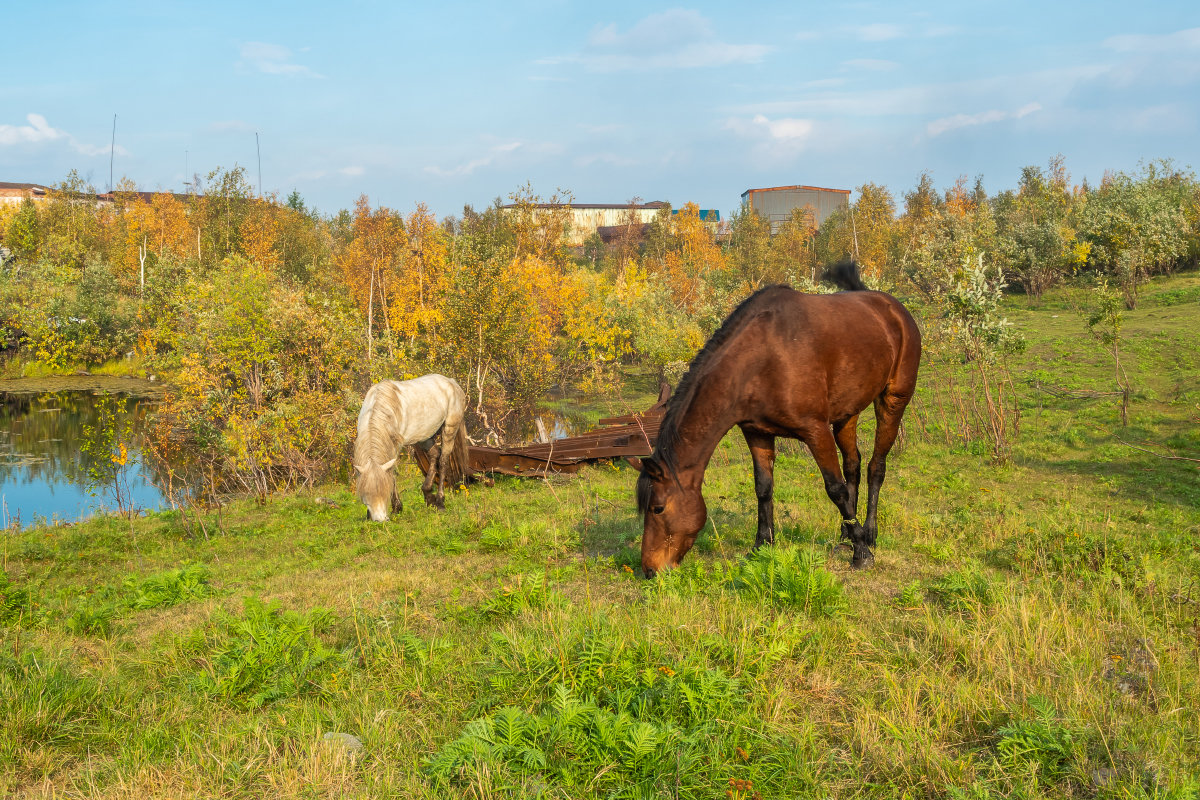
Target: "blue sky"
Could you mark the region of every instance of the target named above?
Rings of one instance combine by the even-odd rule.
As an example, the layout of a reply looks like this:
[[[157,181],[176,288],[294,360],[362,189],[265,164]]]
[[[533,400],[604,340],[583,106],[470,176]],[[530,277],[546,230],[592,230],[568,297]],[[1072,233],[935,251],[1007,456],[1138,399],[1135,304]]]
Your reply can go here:
[[[143,189],[181,189],[189,173],[241,164],[256,184],[255,131],[261,137],[263,186],[284,196],[294,189],[324,213],[351,206],[359,195],[406,212],[422,201],[437,215],[459,214],[464,204],[483,206],[529,181],[541,196],[567,188],[579,202],[624,202],[633,197],[732,211],[746,188],[796,183],[851,189],[869,181],[888,185],[899,198],[928,169],[939,187],[982,174],[989,193],[1014,186],[1022,165],[1042,165],[1061,152],[1074,179],[1097,181],[1105,169],[1134,170],[1141,159],[1166,158],[1200,168],[1200,4],[1193,2],[691,3],[677,6],[619,2],[396,3],[52,2],[3,3],[4,58],[0,73],[0,180],[54,183],[74,167],[100,189],[108,188],[112,114],[117,114],[115,176],[129,176]]]

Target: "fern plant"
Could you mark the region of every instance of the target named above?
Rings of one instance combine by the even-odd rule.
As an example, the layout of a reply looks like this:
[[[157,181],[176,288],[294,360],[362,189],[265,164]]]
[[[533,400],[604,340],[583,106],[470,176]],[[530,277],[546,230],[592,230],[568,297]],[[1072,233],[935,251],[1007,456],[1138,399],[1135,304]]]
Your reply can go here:
[[[237,618],[226,615],[193,642],[192,647],[204,668],[193,680],[193,687],[202,692],[223,697],[236,705],[256,707],[284,698],[300,694],[321,692],[323,679],[344,662],[344,658],[320,641],[316,634],[330,624],[333,615],[327,609],[317,608],[304,614],[281,610],[275,603],[268,605],[251,596],[244,601],[244,616]]]
[[[489,618],[510,617],[525,611],[545,608],[555,594],[547,586],[545,575],[535,574],[518,577],[515,583],[499,587],[494,594],[480,605],[479,610],[482,615]]]
[[[0,570],[0,625],[28,624],[32,615],[34,605],[29,588],[14,586],[5,571]]]
[[[996,600],[996,591],[990,579],[977,566],[969,565],[951,572],[929,584],[928,591],[940,604],[950,610],[960,612],[973,611],[991,606]]]
[[[1036,697],[1029,699],[1029,704],[1034,713],[1032,718],[1015,721],[997,731],[999,737],[997,747],[1002,765],[1009,769],[1019,770],[1033,767],[1039,779],[1049,782],[1061,781],[1070,775],[1074,762],[1074,746],[1077,740],[1077,734],[1057,720],[1053,706],[1046,699]]]
[[[124,586],[131,594],[128,604],[131,609],[140,610],[163,607],[169,607],[211,596],[215,591],[209,582],[210,572],[204,565],[195,564],[153,575],[140,581],[133,577],[125,579]]]
[[[844,612],[849,605],[840,582],[823,565],[823,556],[816,551],[793,548],[763,547],[750,554],[730,575],[730,584],[743,595],[785,607],[801,610],[813,617],[830,617]]]

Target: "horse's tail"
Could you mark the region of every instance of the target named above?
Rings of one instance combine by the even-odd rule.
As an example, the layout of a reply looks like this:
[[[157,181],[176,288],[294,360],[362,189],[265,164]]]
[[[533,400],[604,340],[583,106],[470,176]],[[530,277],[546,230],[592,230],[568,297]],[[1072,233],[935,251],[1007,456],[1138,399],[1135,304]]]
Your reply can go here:
[[[851,258],[846,258],[825,269],[821,276],[822,280],[833,283],[844,291],[864,291],[869,289],[861,279],[857,263]]]
[[[453,485],[466,481],[472,473],[469,460],[469,444],[466,427],[466,421],[464,417],[457,428],[452,446],[448,474],[445,478],[447,483]]]

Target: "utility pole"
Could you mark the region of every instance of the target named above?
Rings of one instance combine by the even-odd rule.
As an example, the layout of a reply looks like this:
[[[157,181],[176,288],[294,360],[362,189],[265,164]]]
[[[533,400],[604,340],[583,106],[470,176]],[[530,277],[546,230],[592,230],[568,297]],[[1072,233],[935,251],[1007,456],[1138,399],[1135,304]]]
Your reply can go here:
[[[114,112],[112,139],[110,150],[110,173],[109,192],[113,192],[113,164],[115,152],[115,133],[117,116]]]
[[[260,200],[263,196],[263,190],[261,172],[261,151],[259,143],[259,135],[256,130],[256,149],[258,160],[258,185]]]

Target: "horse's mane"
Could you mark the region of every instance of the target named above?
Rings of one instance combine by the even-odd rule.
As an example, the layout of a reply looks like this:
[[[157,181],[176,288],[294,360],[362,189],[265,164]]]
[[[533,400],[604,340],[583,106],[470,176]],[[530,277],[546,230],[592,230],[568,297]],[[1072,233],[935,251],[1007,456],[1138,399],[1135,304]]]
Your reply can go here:
[[[397,397],[394,389],[385,383],[373,386],[364,399],[364,404],[368,404],[366,426],[359,425],[355,441],[353,463],[364,470],[359,476],[360,492],[373,492],[379,488],[365,484],[391,479],[390,473],[366,468],[370,465],[382,465],[399,454],[399,445],[394,434],[398,419]]]
[[[761,296],[769,292],[791,288],[782,284],[765,287],[757,291],[744,300],[731,312],[692,360],[669,401],[661,424],[654,453],[650,458],[658,462],[665,472],[678,481],[676,449],[679,439],[679,426],[682,415],[691,404],[697,390],[703,379],[711,370],[714,355],[755,315],[754,308]],[[644,513],[648,509],[652,480],[644,469],[637,483],[637,500],[639,513]]]

